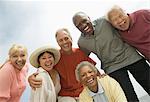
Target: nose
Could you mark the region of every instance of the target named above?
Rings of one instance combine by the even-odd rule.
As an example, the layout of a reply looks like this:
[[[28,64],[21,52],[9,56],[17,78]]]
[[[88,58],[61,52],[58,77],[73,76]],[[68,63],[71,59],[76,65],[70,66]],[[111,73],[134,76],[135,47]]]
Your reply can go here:
[[[79,29],[83,29],[88,25],[86,23],[82,23],[79,25]]]
[[[63,40],[63,44],[67,43],[66,42],[66,40]]]
[[[46,61],[50,61],[51,59],[50,58],[46,58]]]
[[[87,72],[86,77],[90,77],[90,74],[88,73]]]
[[[23,59],[20,57],[18,57],[18,61],[21,61]]]
[[[121,20],[123,19],[119,18],[118,17],[117,24],[119,24],[123,21]]]

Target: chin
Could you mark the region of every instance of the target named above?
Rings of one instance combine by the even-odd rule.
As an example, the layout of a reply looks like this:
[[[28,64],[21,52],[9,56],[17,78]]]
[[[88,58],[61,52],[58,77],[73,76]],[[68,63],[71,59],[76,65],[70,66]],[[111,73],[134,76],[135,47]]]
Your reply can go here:
[[[127,30],[127,28],[123,28],[120,30],[125,31]]]
[[[21,67],[16,68],[20,71],[21,71],[23,67],[19,68]]]

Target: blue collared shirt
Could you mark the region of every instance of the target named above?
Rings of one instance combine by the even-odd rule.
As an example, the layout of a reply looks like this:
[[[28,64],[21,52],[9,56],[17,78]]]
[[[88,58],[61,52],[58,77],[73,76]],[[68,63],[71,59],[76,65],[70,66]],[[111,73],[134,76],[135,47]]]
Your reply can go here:
[[[105,94],[105,92],[103,88],[100,83],[99,81],[98,84],[98,91],[99,92],[95,93],[89,90],[89,94],[93,99],[94,102],[108,102],[108,100]]]

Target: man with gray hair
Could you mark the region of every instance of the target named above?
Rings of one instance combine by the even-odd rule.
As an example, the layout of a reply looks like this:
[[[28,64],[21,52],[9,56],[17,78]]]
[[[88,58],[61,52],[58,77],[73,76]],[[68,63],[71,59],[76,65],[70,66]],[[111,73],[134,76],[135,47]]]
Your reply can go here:
[[[132,46],[134,46],[140,53],[144,55],[146,59],[150,62],[150,9],[144,9],[138,10],[130,14],[128,14],[120,7],[116,5],[115,5],[108,11],[107,16],[108,21],[116,28],[117,28],[123,40],[125,41]]]

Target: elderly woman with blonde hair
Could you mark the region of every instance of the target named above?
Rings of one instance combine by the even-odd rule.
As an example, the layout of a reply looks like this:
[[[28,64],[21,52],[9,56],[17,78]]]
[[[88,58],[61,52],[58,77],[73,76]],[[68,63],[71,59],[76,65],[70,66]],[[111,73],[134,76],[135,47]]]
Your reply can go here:
[[[1,66],[0,73],[0,102],[20,102],[20,100],[21,96],[25,89],[26,85],[26,77],[28,69],[27,56],[27,51],[26,47],[25,47],[22,45],[18,44],[14,44],[10,49],[8,54],[9,56],[8,60]]]
[[[84,61],[77,65],[75,72],[76,76],[76,79],[84,85],[84,88],[82,92],[80,93],[79,98],[79,102],[127,102],[125,95],[122,89],[117,81],[107,75],[101,78],[97,77],[97,68],[92,64],[86,61]]]

